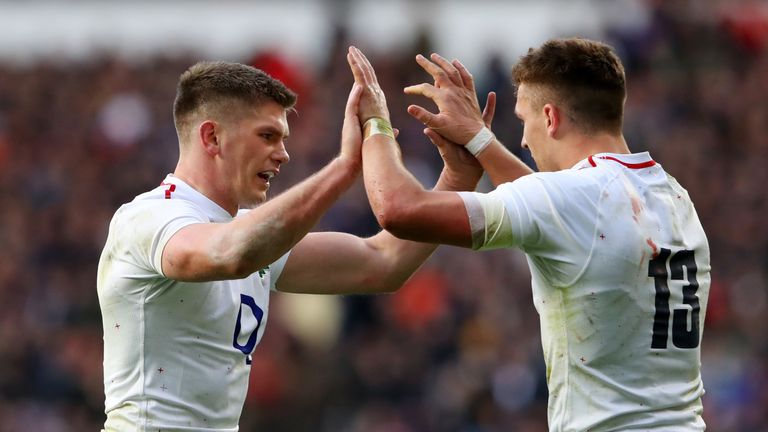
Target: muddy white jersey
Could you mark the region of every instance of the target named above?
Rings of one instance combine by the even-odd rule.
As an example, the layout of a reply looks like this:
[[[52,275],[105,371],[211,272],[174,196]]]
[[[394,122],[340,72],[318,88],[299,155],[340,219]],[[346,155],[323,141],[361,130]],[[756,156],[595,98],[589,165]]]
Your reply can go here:
[[[570,170],[532,174],[506,184],[489,193],[462,193],[470,218],[476,248],[520,247],[526,254],[532,275],[533,300],[539,313],[549,392],[548,416],[550,431],[624,431],[628,430],[699,431],[704,429],[701,397],[704,391],[700,373],[700,347],[710,283],[710,254],[706,237],[688,193],[646,153],[630,154],[598,154],[585,159]]]
[[[161,268],[163,247],[180,228],[197,223],[225,223],[233,219],[228,212],[179,179],[169,175],[158,188],[140,195],[117,211],[110,225],[108,238],[99,262],[97,287],[103,322],[106,431],[236,431],[246,395],[252,353],[263,334],[268,315],[269,295],[287,259],[288,253],[271,265],[243,279],[193,283],[176,281],[165,277]]]

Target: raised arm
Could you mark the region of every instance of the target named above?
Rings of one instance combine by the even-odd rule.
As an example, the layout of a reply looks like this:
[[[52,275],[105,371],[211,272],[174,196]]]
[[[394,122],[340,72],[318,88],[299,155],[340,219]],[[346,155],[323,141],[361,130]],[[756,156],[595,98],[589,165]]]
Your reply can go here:
[[[382,227],[399,238],[434,243],[440,243],[471,247],[472,239],[468,218],[462,199],[455,192],[437,191],[428,191],[404,168],[399,147],[391,134],[374,133],[364,137],[363,150],[364,178],[366,190],[373,212]],[[389,117],[386,101],[378,83],[375,72],[366,58],[357,48],[351,47],[347,57],[356,82],[364,88],[359,107],[359,116],[362,123],[375,124],[380,120],[388,125]],[[463,175],[446,167],[445,176],[461,179]],[[479,178],[479,170],[475,170],[472,188],[473,190]],[[441,140],[435,143],[440,146]]]
[[[243,278],[275,261],[293,247],[317,222],[322,215],[355,180],[361,169],[361,140],[342,140],[341,153],[322,169],[310,177],[282,194],[228,223],[204,223],[190,225],[178,231],[168,242],[162,252],[162,270],[167,278],[185,281],[199,281]],[[345,121],[358,123],[356,109],[362,88],[354,85],[347,103]]]
[[[402,240],[385,230],[372,237],[364,239],[348,234],[332,232],[310,233],[294,247],[276,286],[280,291],[323,294],[371,293],[389,292],[399,288],[421,265],[436,248],[436,244]],[[427,203],[432,199],[455,198],[454,205],[460,205],[449,218],[445,214],[428,215],[427,224],[432,229],[440,226],[441,220],[453,231],[462,223],[466,224],[466,212],[457,194],[437,191],[474,190],[482,174],[482,169],[474,158],[463,149],[446,141],[432,130],[426,130],[427,135],[437,147],[446,164],[433,191],[424,191],[420,184],[402,167],[393,135],[374,134],[366,139],[365,145],[368,161],[364,168],[368,180],[385,173],[387,164],[396,164],[395,170],[383,179],[379,192],[386,193],[395,184],[405,185],[408,189],[401,189],[402,195],[397,195],[392,199],[386,199],[370,188],[368,194],[387,207],[373,208],[377,215],[387,215],[379,218],[385,228],[405,231],[416,233],[412,237],[421,240],[428,237],[413,228],[408,228],[408,221],[396,222],[391,216],[399,212],[392,210],[412,193],[420,195],[419,202]],[[385,98],[369,65],[364,69],[355,67],[355,61],[350,54],[350,63],[360,84],[367,83],[359,108],[365,119],[374,116],[383,120],[390,119]],[[360,125],[344,122],[343,139],[362,140]],[[381,158],[376,150],[385,151]],[[432,239],[440,240],[432,232]],[[396,176],[403,176],[400,183]],[[367,74],[367,80],[361,73]]]
[[[434,101],[440,111],[435,115],[419,105],[409,105],[408,112],[427,127],[438,133],[450,141],[471,149],[495,185],[512,181],[533,171],[511,152],[490,133],[490,123],[487,119],[489,109],[495,108],[495,93],[489,94],[487,108],[481,113],[477,99],[473,77],[465,67],[457,60],[450,62],[436,54],[432,54],[432,62],[419,54],[416,58],[417,63],[434,78],[434,84],[423,83],[405,88],[405,94],[425,96]]]
[[[284,292],[323,294],[347,294],[382,293],[395,291],[411,276],[436,249],[436,244],[410,241],[401,239],[384,230],[369,238],[361,238],[348,234],[336,232],[310,233],[295,246],[277,283],[277,289]],[[459,177],[444,171],[434,190],[458,189],[469,190],[475,188],[476,182],[462,185],[453,181]]]

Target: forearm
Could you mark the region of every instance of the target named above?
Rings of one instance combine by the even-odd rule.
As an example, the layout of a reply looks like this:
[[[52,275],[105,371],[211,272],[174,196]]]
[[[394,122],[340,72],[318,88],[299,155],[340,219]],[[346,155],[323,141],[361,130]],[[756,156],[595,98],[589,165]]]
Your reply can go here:
[[[513,181],[520,177],[530,174],[533,172],[529,167],[513,154],[502,144],[498,140],[494,138],[486,148],[476,156],[479,161],[488,175],[492,183],[496,186],[504,183]]]
[[[249,274],[273,262],[293,247],[299,240],[305,236],[343,192],[349,188],[359,174],[359,164],[337,157],[322,169],[302,182],[262,205],[229,223],[227,228],[217,240],[221,248],[227,251],[223,255],[237,262],[241,272]]]
[[[374,213],[380,225],[397,238],[421,242],[449,244],[467,247],[471,246],[471,236],[466,211],[458,194],[445,190],[450,189],[455,190],[460,182],[453,181],[444,171],[434,191],[425,191],[419,183],[404,167],[400,159],[399,149],[393,139],[380,135],[367,139],[363,146],[364,174],[366,190]],[[465,181],[461,188],[470,189],[476,184],[476,180]]]
[[[431,243],[425,243],[399,239],[386,231],[381,231],[380,233],[366,240],[369,246],[380,251],[382,258],[376,268],[384,270],[378,279],[379,283],[375,286],[378,292],[387,292],[397,290],[418,270],[437,248],[437,244]],[[444,168],[435,186],[434,191],[463,191],[474,190],[480,178],[462,178]]]
[[[382,226],[396,214],[402,203],[412,202],[425,191],[420,183],[403,165],[400,149],[395,140],[388,136],[379,134],[367,138],[363,145],[364,184],[372,210],[377,219]]]
[[[481,176],[471,176],[473,177],[459,175],[451,171],[444,167],[436,184],[433,189],[435,191],[474,191],[477,187]]]
[[[365,240],[369,247],[377,250],[382,257],[376,267],[382,271],[378,278],[378,283],[376,287],[376,292],[389,292],[399,289],[433,253],[437,249],[437,244],[412,241],[400,239],[385,230],[372,237]],[[435,191],[466,191],[475,189],[479,179],[462,178],[444,169],[434,188]]]

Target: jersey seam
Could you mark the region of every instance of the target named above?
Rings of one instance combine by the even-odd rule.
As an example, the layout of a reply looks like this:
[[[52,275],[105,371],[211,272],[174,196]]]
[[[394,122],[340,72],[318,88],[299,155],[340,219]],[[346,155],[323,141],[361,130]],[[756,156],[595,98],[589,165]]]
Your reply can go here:
[[[535,179],[543,191],[548,206],[551,211],[553,219],[557,221],[557,225],[561,226],[565,225],[561,216],[559,209],[555,204],[543,178],[537,176]],[[573,283],[565,283],[561,284],[556,282],[550,274],[544,275],[544,276],[551,285],[558,288],[565,288],[571,285]],[[529,217],[532,220],[536,218],[530,217],[531,210],[525,201],[521,200],[524,204],[525,210]],[[536,227],[539,237],[541,237],[541,228],[537,222]],[[572,233],[568,232],[569,236]],[[529,252],[524,250],[527,254]],[[581,273],[576,276],[579,277]]]
[[[140,326],[140,350],[139,355],[141,388],[142,408],[139,418],[139,424],[143,424],[142,430],[146,430],[148,419],[148,404],[149,402],[146,393],[145,354],[146,345],[145,342],[146,337],[145,333],[146,329],[145,317],[146,297],[147,289],[145,288],[142,292],[140,312],[139,322]]]
[[[589,265],[594,254],[595,246],[597,243],[597,234],[599,226],[599,222],[601,213],[600,212],[602,205],[602,196],[606,189],[618,178],[618,174],[615,174],[599,191],[597,209],[593,230],[592,243],[591,243],[589,252],[581,268],[571,281],[561,286],[563,288],[568,288],[573,286],[581,279]]]
[[[570,414],[571,407],[570,388],[571,390],[570,375],[570,364],[571,360],[570,341],[570,333],[568,327],[564,319],[561,324],[564,330],[565,336],[565,355],[566,367],[564,368],[565,372],[565,381],[564,379],[565,387],[564,391],[565,403],[565,408],[561,414],[563,417],[555,424],[563,425],[565,419],[572,418]],[[565,290],[557,290],[559,297],[559,305],[561,313],[565,316],[564,297]]]

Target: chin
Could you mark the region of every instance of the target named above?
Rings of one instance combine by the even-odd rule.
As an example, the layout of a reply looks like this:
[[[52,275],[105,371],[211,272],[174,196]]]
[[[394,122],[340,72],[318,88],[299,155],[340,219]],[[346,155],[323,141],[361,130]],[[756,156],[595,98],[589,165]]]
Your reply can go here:
[[[251,209],[256,207],[263,203],[267,200],[266,193],[257,196],[253,196],[248,198],[248,199],[241,203],[239,207],[242,209]]]

